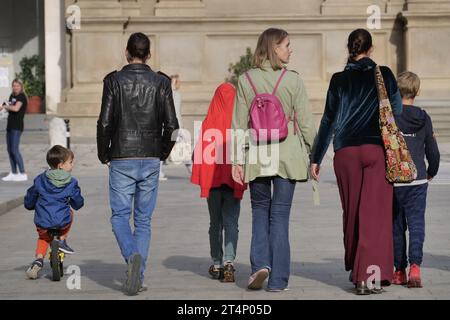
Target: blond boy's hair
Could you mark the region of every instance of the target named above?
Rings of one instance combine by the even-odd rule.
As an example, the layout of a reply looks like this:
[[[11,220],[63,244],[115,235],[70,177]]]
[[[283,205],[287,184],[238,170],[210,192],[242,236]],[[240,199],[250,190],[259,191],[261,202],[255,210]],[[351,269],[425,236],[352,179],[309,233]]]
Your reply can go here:
[[[407,71],[405,71],[400,74],[397,79],[398,87],[400,91],[401,97],[404,99],[414,99],[418,93],[420,88],[420,78],[415,73]]]

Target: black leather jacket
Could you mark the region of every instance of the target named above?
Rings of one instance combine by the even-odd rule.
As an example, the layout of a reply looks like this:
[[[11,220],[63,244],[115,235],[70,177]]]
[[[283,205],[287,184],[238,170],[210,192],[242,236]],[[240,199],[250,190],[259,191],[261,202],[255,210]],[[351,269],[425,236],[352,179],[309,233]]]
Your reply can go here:
[[[98,158],[102,163],[106,163],[115,158],[138,158],[155,157],[165,160],[169,155],[175,143],[172,138],[173,132],[179,128],[173,101],[171,83],[169,79],[152,71],[147,64],[129,64],[120,71],[111,73],[105,76],[101,110],[97,125],[97,140]]]

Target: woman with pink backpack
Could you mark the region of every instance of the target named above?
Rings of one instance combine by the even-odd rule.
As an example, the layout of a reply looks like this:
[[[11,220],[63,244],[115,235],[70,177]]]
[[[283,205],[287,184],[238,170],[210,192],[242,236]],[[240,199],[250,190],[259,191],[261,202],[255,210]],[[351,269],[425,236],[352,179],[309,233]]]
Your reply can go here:
[[[264,282],[268,278],[268,291],[278,292],[287,290],[290,271],[289,216],[296,182],[306,182],[308,178],[309,155],[316,133],[312,114],[303,82],[298,73],[285,68],[293,51],[290,47],[288,33],[282,29],[269,28],[260,35],[254,55],[253,68],[239,77],[237,92],[232,123],[235,145],[232,151],[232,171],[233,179],[240,184],[249,183],[252,209],[252,235],[250,256],[252,270],[247,289],[256,290],[262,289]]]

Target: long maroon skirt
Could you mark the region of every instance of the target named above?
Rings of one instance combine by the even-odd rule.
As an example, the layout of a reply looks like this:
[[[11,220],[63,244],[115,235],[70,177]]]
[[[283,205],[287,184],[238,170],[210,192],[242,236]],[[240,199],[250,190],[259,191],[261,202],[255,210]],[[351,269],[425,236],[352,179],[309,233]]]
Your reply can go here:
[[[381,273],[381,281],[391,281],[393,272],[393,246],[392,219],[393,186],[385,179],[385,160],[383,146],[366,144],[366,145],[347,147],[340,149],[335,153],[334,162],[334,168],[337,179],[343,211],[343,223],[345,254],[345,266],[347,271],[352,271],[353,282],[367,281],[373,272],[373,266],[379,266]]]

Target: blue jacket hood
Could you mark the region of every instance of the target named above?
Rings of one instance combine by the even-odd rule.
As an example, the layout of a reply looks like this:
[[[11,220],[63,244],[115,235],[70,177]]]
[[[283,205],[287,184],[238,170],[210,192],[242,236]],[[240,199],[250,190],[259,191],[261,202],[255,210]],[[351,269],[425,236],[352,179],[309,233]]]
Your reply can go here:
[[[403,109],[402,115],[400,117],[396,117],[397,124],[404,134],[410,134],[417,133],[425,127],[427,119],[427,113],[422,109],[418,107],[405,105]]]

